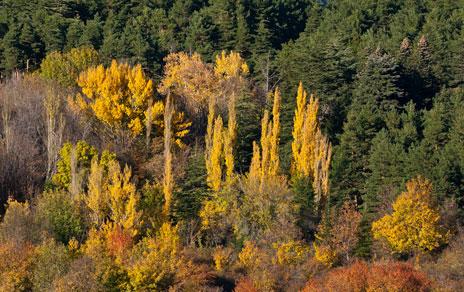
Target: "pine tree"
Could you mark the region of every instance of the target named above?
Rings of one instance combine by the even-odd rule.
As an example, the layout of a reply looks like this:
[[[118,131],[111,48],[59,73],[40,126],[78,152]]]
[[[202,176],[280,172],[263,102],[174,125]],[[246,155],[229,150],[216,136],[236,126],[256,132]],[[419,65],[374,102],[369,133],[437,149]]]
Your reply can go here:
[[[203,10],[193,12],[191,18],[190,23],[187,29],[185,43],[185,47],[187,51],[199,53],[202,57],[203,60],[210,61],[212,56],[211,52],[213,52],[217,50],[218,33],[217,28],[213,21],[213,18]]]
[[[362,203],[362,195],[366,193],[363,185],[369,175],[368,164],[368,154],[374,137],[379,130],[385,126],[386,113],[395,108],[402,93],[397,84],[399,77],[397,72],[398,68],[394,59],[377,48],[368,58],[362,70],[358,73],[354,93],[354,100],[349,110],[347,119],[343,128],[343,133],[340,137],[340,144],[336,147],[332,174],[334,189],[337,198],[332,196],[332,204],[340,205],[347,199],[355,200],[358,204]]]
[[[237,0],[236,7],[236,12],[235,10],[237,26],[235,40],[235,45],[234,49],[239,52],[243,56],[248,56],[248,52],[249,48],[248,49],[250,35],[249,28],[247,21],[247,16],[246,9],[244,5],[241,0]]]

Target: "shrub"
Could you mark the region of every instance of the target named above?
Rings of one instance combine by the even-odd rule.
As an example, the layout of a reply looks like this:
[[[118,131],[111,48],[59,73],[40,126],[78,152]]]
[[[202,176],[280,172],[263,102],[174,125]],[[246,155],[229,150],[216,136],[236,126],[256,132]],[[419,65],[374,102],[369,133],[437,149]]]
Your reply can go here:
[[[18,202],[10,199],[8,202],[8,207],[4,216],[3,221],[0,225],[0,241],[7,241],[14,242],[17,244],[21,244],[25,242],[33,242],[37,241],[38,237],[37,231],[35,227],[34,220],[31,210],[27,202],[23,203]]]
[[[32,287],[32,284],[30,280],[30,271],[34,254],[34,247],[30,244],[18,244],[10,241],[0,244],[0,291],[30,291]]]
[[[36,213],[37,219],[57,241],[59,241],[65,244],[72,238],[82,239],[86,229],[84,219],[79,209],[79,204],[71,198],[70,194],[64,191],[44,192],[37,200]]]
[[[419,291],[430,291],[431,287],[431,281],[421,272],[415,270],[410,264],[401,262],[381,263],[376,263],[369,265],[363,262],[357,262],[349,266],[336,269],[330,271],[322,277],[311,279],[303,291],[396,291],[408,291],[412,292]]]
[[[65,246],[52,240],[47,240],[37,247],[33,261],[31,281],[32,280],[34,291],[48,291],[50,290],[55,279],[64,275],[68,270],[71,259]]]

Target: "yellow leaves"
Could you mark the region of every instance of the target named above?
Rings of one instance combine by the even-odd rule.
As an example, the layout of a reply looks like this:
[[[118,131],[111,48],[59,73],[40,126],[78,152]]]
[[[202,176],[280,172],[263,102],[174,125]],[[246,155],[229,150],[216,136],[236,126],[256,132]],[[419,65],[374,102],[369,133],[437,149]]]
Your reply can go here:
[[[317,119],[317,116],[319,104],[318,100],[311,96],[308,104],[306,98],[307,94],[304,90],[301,81],[298,90],[294,121],[292,149],[293,159],[292,171],[296,174],[310,177],[314,177],[314,162],[315,152],[316,134],[319,127]]]
[[[239,263],[247,269],[251,270],[252,269],[257,267],[261,264],[260,253],[261,253],[260,249],[256,246],[254,242],[250,241],[246,241],[243,248],[242,249],[238,256],[239,260]]]
[[[131,176],[132,174],[130,168],[126,166],[122,172],[118,163],[113,161],[109,166],[108,173],[108,180],[106,188],[107,188],[109,199],[109,205],[111,212],[111,217],[112,221],[124,228],[126,230],[131,230],[133,236],[135,236],[140,223],[141,213],[137,209],[137,204],[139,197],[134,184],[130,182]]]
[[[322,263],[328,267],[331,267],[336,261],[338,257],[338,256],[337,252],[328,246],[326,245],[319,245],[314,242],[313,245],[315,254],[314,255],[316,260]]]
[[[210,171],[208,177],[208,185],[215,191],[219,191],[222,181],[222,164],[221,164],[223,152],[222,153],[223,147],[223,125],[222,118],[218,117],[215,121],[214,126],[211,152]]]
[[[272,178],[278,175],[280,162],[279,157],[279,152],[280,118],[280,92],[277,87],[274,94],[274,100],[272,114],[273,112],[272,121],[269,121],[269,112],[266,110],[261,122],[261,150],[255,141],[253,144],[253,155],[249,174],[249,178],[259,180],[262,184],[264,179],[268,178]]]
[[[95,226],[98,227],[105,223],[108,218],[111,222],[129,232],[131,236],[135,236],[141,223],[141,212],[137,210],[139,196],[136,191],[136,187],[131,181],[132,174],[130,168],[126,166],[122,172],[118,162],[113,160],[109,161],[107,173],[105,174],[103,164],[104,156],[99,163],[97,159],[93,159],[90,171],[87,196],[83,199],[91,211],[91,217]]]
[[[236,140],[236,132],[237,130],[235,104],[235,98],[233,95],[229,102],[228,123],[228,127],[224,128],[221,116],[215,117],[215,108],[214,99],[210,99],[207,132],[205,139],[206,148],[205,155],[205,159],[207,174],[207,183],[211,189],[217,192],[223,183],[223,173],[225,173],[226,178],[226,182],[230,182],[234,172],[234,148]],[[223,164],[225,164],[225,171],[223,171]]]
[[[102,65],[89,69],[80,75],[78,81],[78,85],[82,88],[82,92],[90,99],[90,106],[97,118],[112,127],[126,127],[130,129],[134,135],[139,135],[143,130],[142,121],[148,106],[148,101],[153,95],[153,85],[151,80],[145,77],[140,64],[132,68],[127,64],[123,63],[119,63],[113,60],[110,67],[105,69]]]
[[[284,266],[292,265],[301,264],[305,262],[308,258],[310,253],[310,247],[302,242],[292,240],[287,242],[282,243],[274,244],[274,248],[276,249],[276,262],[280,265],[286,265]]]
[[[172,159],[171,144],[171,140],[172,132],[171,134],[172,119],[173,109],[172,108],[170,95],[168,95],[166,103],[166,109],[164,117],[164,168],[163,187],[163,191],[165,200],[163,208],[163,214],[166,218],[169,215],[170,211],[174,185],[174,181],[172,173]]]
[[[313,188],[315,192],[315,202],[316,208],[320,208],[320,203],[324,195],[327,196],[329,189],[329,170],[331,159],[331,145],[327,137],[322,134],[317,118],[319,107],[319,100],[311,95],[308,102],[307,98],[307,94],[303,87],[302,82],[300,82],[296,99],[296,106],[294,120],[294,125],[292,133],[293,138],[292,145],[292,175],[297,177],[302,176],[311,178],[313,181]]]
[[[177,227],[172,227],[170,224],[164,223],[155,238],[145,238],[136,248],[135,257],[135,261],[128,269],[128,274],[131,287],[133,291],[162,291],[167,290],[175,273],[182,263],[182,259],[179,254],[180,250],[180,239]]]
[[[227,201],[220,197],[215,196],[212,200],[206,201],[203,206],[199,213],[201,220],[203,229],[207,229],[213,227],[218,227],[221,223],[222,217],[226,212],[228,206]]]
[[[230,263],[233,251],[231,248],[227,248],[219,247],[214,250],[213,255],[213,259],[216,271],[223,271],[226,266]]]
[[[164,76],[157,90],[162,94],[166,95],[170,92],[176,95],[185,97],[185,103],[193,110],[197,110],[207,103],[210,97],[214,96],[216,92],[215,87],[217,86],[215,78],[211,68],[202,61],[200,55],[196,53],[189,55],[183,52],[169,54],[164,60],[166,64],[164,68]]]
[[[113,59],[110,67],[106,68],[102,65],[89,69],[79,75],[78,83],[84,96],[78,94],[75,101],[71,102],[72,106],[77,107],[84,111],[90,111],[101,121],[107,125],[112,129],[128,129],[135,136],[142,134],[145,128],[148,130],[147,137],[151,135],[151,126],[154,125],[157,133],[162,133],[163,127],[163,120],[164,106],[161,100],[153,102],[154,90],[153,82],[144,75],[141,65],[137,65],[132,67],[125,63],[119,63]],[[191,123],[185,120],[183,113],[174,113],[173,125],[174,131],[173,138],[178,145],[182,145],[181,139],[187,134]]]
[[[245,76],[249,74],[249,69],[244,59],[242,59],[239,53],[231,51],[229,55],[223,50],[220,54],[216,56],[214,70],[215,74],[224,78],[239,77],[240,75]]]
[[[395,252],[432,251],[448,241],[449,234],[443,231],[440,225],[440,217],[439,212],[432,207],[431,202],[432,185],[428,180],[419,176],[409,181],[406,185],[407,190],[400,195],[393,204],[393,214],[385,216],[372,224],[372,231],[375,239],[385,239]]]

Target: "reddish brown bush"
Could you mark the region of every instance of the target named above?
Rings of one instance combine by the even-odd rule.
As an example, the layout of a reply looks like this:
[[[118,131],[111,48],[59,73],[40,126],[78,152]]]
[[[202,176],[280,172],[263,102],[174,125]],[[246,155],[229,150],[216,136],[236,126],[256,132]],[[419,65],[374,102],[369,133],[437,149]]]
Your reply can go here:
[[[414,269],[410,264],[401,262],[383,263],[377,263],[369,265],[363,262],[357,262],[349,266],[332,270],[323,276],[318,278],[312,279],[303,290],[307,292],[312,291],[406,291],[429,291],[431,288],[431,283],[424,274]]]
[[[256,292],[258,291],[255,287],[252,280],[248,278],[243,278],[238,281],[234,290],[236,292]]]
[[[407,263],[394,262],[394,263],[378,264],[371,266],[367,279],[367,285],[371,290],[378,291],[384,289],[391,291],[428,291],[431,287],[431,283],[423,273],[415,270],[413,266]]]

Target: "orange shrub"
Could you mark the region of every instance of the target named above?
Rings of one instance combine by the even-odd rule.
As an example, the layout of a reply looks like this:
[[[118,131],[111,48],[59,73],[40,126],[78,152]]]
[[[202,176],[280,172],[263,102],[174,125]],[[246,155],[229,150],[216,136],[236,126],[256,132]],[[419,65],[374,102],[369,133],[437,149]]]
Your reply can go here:
[[[415,270],[410,264],[401,262],[383,263],[376,263],[369,265],[363,262],[357,262],[347,267],[344,267],[332,270],[323,276],[315,279],[311,279],[303,291],[358,291],[409,291],[413,292],[418,291],[429,291],[431,288],[431,283],[423,273]]]
[[[248,278],[244,277],[246,278],[241,278],[237,283],[235,287],[234,292],[257,292],[258,290],[254,285],[252,280]]]
[[[431,283],[423,273],[415,270],[411,264],[407,263],[396,262],[394,263],[376,264],[371,267],[367,280],[367,285],[370,291],[378,291],[385,289],[389,291],[428,291],[431,287]]]

